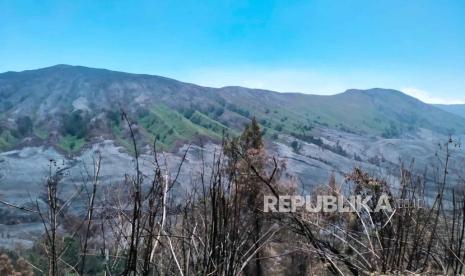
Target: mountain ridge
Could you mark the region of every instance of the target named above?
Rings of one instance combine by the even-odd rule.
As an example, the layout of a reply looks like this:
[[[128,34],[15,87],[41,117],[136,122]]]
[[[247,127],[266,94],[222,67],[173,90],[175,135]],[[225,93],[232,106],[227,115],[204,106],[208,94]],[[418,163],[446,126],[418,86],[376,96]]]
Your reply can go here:
[[[284,93],[268,90],[231,86],[219,88],[206,87],[159,76],[144,74],[135,74],[109,70],[63,64],[34,70],[0,73],[0,150],[31,143],[52,145],[72,153],[98,137],[113,139],[124,145],[128,138],[128,131],[118,118],[117,113],[123,108],[138,126],[138,138],[145,144],[156,139],[168,149],[188,141],[203,139],[220,140],[223,134],[235,135],[252,117],[256,117],[268,138],[276,139],[279,134],[287,134],[306,141],[314,141],[318,127],[335,128],[345,131],[385,137],[397,137],[420,128],[429,129],[444,134],[465,133],[465,122],[461,117],[420,101],[397,90],[376,88],[365,90],[351,89],[335,95],[321,95],[298,93]]]

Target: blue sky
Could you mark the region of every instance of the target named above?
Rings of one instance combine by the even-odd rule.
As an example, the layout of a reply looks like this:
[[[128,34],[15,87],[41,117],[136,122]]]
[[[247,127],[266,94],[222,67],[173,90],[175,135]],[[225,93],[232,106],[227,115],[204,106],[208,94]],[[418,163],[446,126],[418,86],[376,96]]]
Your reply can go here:
[[[465,103],[465,1],[392,0],[380,1],[345,1],[341,0],[303,1],[284,0],[224,1],[194,0],[174,1],[46,1],[0,0],[0,72],[39,68],[59,64],[70,64],[112,69],[130,72],[155,74],[204,85],[217,87],[229,85],[237,85],[283,91],[322,94],[334,94],[350,88],[362,88],[381,87],[399,89],[428,102],[445,103]]]

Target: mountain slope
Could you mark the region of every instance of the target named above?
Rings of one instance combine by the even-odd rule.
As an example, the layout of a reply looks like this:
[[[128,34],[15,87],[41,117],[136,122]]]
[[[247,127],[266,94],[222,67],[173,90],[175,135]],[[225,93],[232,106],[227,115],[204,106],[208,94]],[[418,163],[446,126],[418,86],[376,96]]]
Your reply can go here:
[[[389,137],[395,137],[420,128],[425,128],[441,133],[465,133],[465,121],[461,118],[397,91],[384,89],[354,90],[331,96],[323,96],[292,93],[283,93],[238,87],[208,88],[156,76],[124,73],[78,66],[59,65],[41,69],[0,74],[0,150],[28,144],[45,144],[55,146],[69,152],[78,151],[81,147],[95,139],[107,138],[115,140],[124,145],[128,144],[129,133],[126,125],[121,122],[120,109],[126,111],[130,118],[137,123],[136,136],[141,142],[150,143],[156,138],[167,149],[187,141],[195,141],[201,138],[217,140],[225,133],[234,134],[241,130],[244,123],[254,116],[258,119],[268,137],[274,137],[279,133],[289,134],[304,140],[312,141],[314,129],[318,127],[335,128],[350,132]]]
[[[448,105],[440,104],[436,104],[435,106],[441,109],[450,113],[452,113],[462,117],[465,118],[465,104],[456,104]]]

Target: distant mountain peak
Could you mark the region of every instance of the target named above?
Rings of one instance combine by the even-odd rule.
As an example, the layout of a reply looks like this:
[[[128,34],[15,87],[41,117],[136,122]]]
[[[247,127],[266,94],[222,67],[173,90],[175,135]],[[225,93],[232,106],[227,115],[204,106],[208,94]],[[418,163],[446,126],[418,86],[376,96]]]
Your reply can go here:
[[[342,93],[353,94],[361,94],[373,96],[386,95],[397,95],[397,96],[401,95],[410,97],[410,96],[400,91],[394,89],[382,88],[372,88],[368,89],[349,89]]]

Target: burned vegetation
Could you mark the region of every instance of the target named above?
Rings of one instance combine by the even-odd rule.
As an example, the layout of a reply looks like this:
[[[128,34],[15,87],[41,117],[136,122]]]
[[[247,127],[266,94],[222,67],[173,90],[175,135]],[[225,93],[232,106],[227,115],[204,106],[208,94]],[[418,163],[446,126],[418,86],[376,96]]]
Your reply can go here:
[[[286,164],[267,153],[259,125],[253,118],[241,135],[235,138],[224,138],[220,149],[216,151],[211,162],[203,161],[200,175],[191,179],[190,189],[181,195],[173,193],[180,180],[179,175],[187,154],[188,148],[173,174],[168,168],[163,153],[158,151],[156,140],[152,148],[152,177],[143,174],[140,168],[140,152],[130,118],[123,112],[119,124],[125,124],[131,134],[131,145],[134,156],[134,170],[118,183],[102,183],[100,176],[101,165],[106,161],[97,152],[94,158],[94,167],[86,174],[86,181],[65,197],[61,181],[66,169],[51,161],[49,165],[49,175],[43,186],[43,192],[27,206],[19,206],[6,202],[1,202],[9,207],[27,213],[41,222],[43,234],[30,249],[19,249],[15,252],[5,251],[0,257],[0,275],[256,275],[339,275],[406,274],[463,274],[465,258],[465,194],[463,189],[451,189],[449,174],[450,148],[456,146],[450,139],[443,146],[443,154],[437,154],[442,166],[435,183],[434,196],[425,196],[426,179],[406,167],[401,167],[396,189],[385,179],[373,176],[357,168],[339,183],[333,178],[312,191],[311,196],[332,195],[346,198],[351,195],[363,195],[378,199],[382,193],[389,195],[392,202],[415,202],[422,199],[424,205],[405,206],[389,211],[374,212],[367,209],[343,213],[309,212],[302,208],[294,212],[270,213],[263,210],[263,196],[279,197],[299,194],[299,182],[285,174]],[[29,122],[23,121],[25,132]]]

